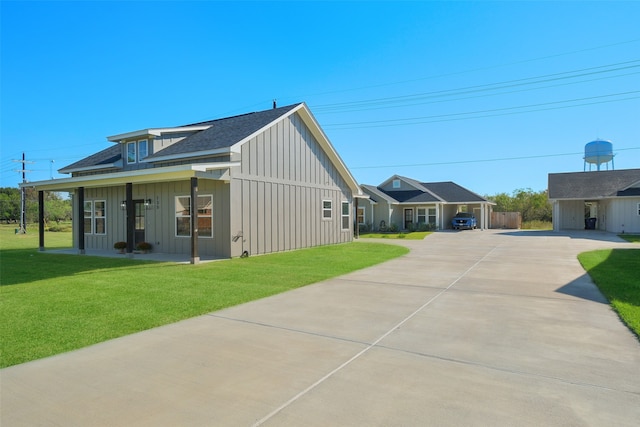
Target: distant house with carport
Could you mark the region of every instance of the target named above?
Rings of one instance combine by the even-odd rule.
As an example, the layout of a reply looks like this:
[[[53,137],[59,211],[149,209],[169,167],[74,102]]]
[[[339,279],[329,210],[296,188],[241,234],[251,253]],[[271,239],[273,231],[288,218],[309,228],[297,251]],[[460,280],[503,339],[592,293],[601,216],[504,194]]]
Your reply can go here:
[[[471,191],[451,181],[441,182],[422,182],[398,175],[394,175],[377,186],[369,185],[361,185],[362,191],[369,196],[369,200],[359,200],[356,217],[358,225],[366,225],[369,229],[378,230],[389,226],[403,230],[424,226],[429,228],[442,230],[451,228],[450,222],[457,212],[462,211],[472,213],[477,217],[478,228],[486,229],[490,227],[490,217],[491,209],[494,203]]]
[[[617,233],[640,233],[640,169],[626,169],[624,170],[614,170],[565,173],[552,173],[548,175],[548,183],[549,199],[553,207],[553,231],[585,229],[593,225],[594,229]]]

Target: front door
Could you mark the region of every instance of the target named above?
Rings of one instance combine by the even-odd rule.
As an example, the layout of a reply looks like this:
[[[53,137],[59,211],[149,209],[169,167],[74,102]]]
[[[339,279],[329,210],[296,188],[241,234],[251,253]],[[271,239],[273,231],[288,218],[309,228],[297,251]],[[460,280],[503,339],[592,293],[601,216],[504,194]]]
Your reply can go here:
[[[409,229],[413,223],[413,209],[404,209],[404,227],[405,229]]]
[[[135,212],[134,242],[134,246],[141,242],[145,242],[145,207],[144,200],[134,200]]]

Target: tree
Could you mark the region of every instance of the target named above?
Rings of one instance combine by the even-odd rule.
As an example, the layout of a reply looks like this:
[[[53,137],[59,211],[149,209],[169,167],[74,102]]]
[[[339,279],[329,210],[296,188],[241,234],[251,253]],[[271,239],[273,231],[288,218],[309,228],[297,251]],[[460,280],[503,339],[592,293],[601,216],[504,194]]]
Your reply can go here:
[[[59,193],[49,192],[45,192],[44,207],[45,221],[55,221],[70,220],[72,213],[72,207],[70,199],[64,199]],[[5,221],[19,221],[21,216],[21,189],[7,187],[5,188],[0,188],[0,220]],[[26,219],[27,223],[36,223],[38,220],[38,192],[32,188],[25,188]]]
[[[21,208],[21,198],[20,189],[8,187],[0,188],[0,220],[5,221],[19,221]]]
[[[534,192],[531,188],[519,189],[513,191],[512,196],[505,193],[499,193],[494,196],[487,196],[487,198],[495,202],[494,212],[521,212],[523,222],[534,221],[539,221],[550,222],[552,219],[552,208],[548,200],[548,194],[546,190],[538,192]]]

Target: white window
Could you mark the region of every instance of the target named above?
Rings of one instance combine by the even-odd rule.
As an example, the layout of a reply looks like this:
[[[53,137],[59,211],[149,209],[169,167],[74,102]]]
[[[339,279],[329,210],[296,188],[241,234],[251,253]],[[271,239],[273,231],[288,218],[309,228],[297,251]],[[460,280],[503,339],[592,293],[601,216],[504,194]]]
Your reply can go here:
[[[106,234],[106,201],[102,200],[98,200],[94,202],[94,224],[95,234]]]
[[[212,195],[204,195],[202,196],[198,196],[197,204],[198,216],[198,235],[201,237],[213,237],[213,230],[212,226],[213,212],[212,208],[213,202]]]
[[[93,229],[92,227],[93,223],[93,201],[84,201],[84,230],[85,234],[93,234]]]
[[[358,207],[357,210],[357,223],[360,224],[365,224],[365,208],[363,207]]]
[[[98,200],[94,201],[84,201],[84,230],[85,234],[106,234],[106,202],[103,200]]]
[[[436,208],[428,208],[428,218],[427,220],[429,224],[435,225],[436,223]]]
[[[212,211],[212,205],[213,195],[203,195],[198,197],[197,201],[198,221],[198,237],[213,237],[213,231],[212,222],[213,218]],[[191,223],[190,196],[177,196],[175,200],[176,236],[181,237],[187,237],[191,236]]]
[[[322,203],[322,216],[323,220],[328,220],[332,219],[332,201],[330,200],[323,200]]]
[[[137,158],[136,151],[136,142],[128,142],[127,145],[127,163],[129,164],[136,163]]]
[[[417,208],[417,221],[419,224],[424,223],[427,221],[426,208]]]
[[[142,140],[138,141],[138,161],[140,161],[148,156],[148,142],[145,138],[145,140]]]
[[[401,183],[399,179],[394,179],[392,182],[392,186],[394,189],[398,189],[401,188]]]
[[[349,202],[342,202],[342,230],[348,230],[350,227],[350,206]]]

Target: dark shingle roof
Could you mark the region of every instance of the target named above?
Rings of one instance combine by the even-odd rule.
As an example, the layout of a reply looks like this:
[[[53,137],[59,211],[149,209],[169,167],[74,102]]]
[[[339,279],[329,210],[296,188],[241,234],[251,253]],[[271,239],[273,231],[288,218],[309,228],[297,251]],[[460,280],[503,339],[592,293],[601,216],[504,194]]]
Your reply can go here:
[[[300,104],[294,104],[288,106],[210,121],[191,124],[185,126],[203,126],[210,125],[211,127],[203,131],[198,132],[148,157],[147,160],[153,160],[154,158],[189,153],[193,153],[229,147],[242,140],[285,114]]]
[[[106,168],[121,160],[121,148],[119,144],[110,147],[92,155],[72,164],[60,169],[60,172],[65,173],[64,171],[104,165]]]
[[[486,199],[467,189],[453,182],[447,182],[421,183],[420,184],[446,201],[451,203],[476,202],[485,202]]]
[[[388,201],[401,203],[431,203],[438,202],[453,203],[488,202],[484,198],[459,185],[452,182],[444,182],[422,183],[412,179],[398,176],[398,178],[402,179],[417,189],[413,190],[385,190],[380,187],[376,187],[368,185],[361,185],[370,194],[382,193]]]
[[[401,203],[415,203],[436,202],[441,201],[434,197],[428,193],[424,192],[420,190],[404,190],[402,191],[386,191],[385,193]]]
[[[197,132],[174,144],[145,158],[151,161],[155,158],[188,153],[193,153],[229,147],[262,128],[301,104],[300,103],[273,109],[220,119],[186,125],[178,127],[199,126],[212,126],[205,130]],[[117,143],[108,148],[72,164],[59,170],[63,173],[77,169],[92,168],[102,165],[106,168],[122,159],[121,150],[121,145]]]
[[[629,188],[630,186],[640,184],[640,169],[628,169],[624,170],[598,171],[566,173],[556,173],[548,175],[548,187],[550,199],[594,199],[606,197],[625,196],[629,196],[634,195],[638,192],[636,188]]]

